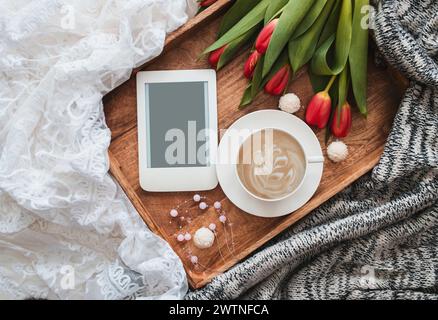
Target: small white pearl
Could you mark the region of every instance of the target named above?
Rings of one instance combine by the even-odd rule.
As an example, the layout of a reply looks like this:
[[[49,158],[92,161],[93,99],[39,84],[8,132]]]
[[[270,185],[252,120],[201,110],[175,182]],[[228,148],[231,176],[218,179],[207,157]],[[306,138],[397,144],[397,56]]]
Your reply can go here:
[[[170,216],[175,217],[179,216],[178,215],[178,211],[176,209],[172,209],[170,212]]]
[[[218,201],[217,200],[214,204],[214,208],[216,209],[220,209],[221,207],[221,203]]]
[[[227,219],[226,216],[222,215],[219,217],[220,222],[225,223]]]
[[[182,234],[178,234],[177,239],[179,242],[183,242],[185,239],[184,235]]]
[[[201,200],[201,196],[199,194],[195,194],[193,197],[193,199],[195,202],[199,202]]]
[[[191,236],[190,233],[186,233],[184,236],[184,238],[186,241],[190,241],[191,240]]]
[[[216,229],[216,224],[212,223],[209,225],[209,229],[213,231]]]
[[[198,262],[198,257],[196,256],[191,256],[191,258],[190,259],[193,264],[197,264]]]
[[[201,202],[199,205],[199,207],[201,210],[205,210],[208,206],[205,202]]]

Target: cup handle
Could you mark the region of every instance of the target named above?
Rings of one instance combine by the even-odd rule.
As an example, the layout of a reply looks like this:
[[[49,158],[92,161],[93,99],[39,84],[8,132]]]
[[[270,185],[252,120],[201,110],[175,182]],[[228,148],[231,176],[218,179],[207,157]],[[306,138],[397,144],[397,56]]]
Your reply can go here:
[[[324,161],[324,157],[322,156],[314,156],[312,157],[308,157],[308,163],[323,163]]]

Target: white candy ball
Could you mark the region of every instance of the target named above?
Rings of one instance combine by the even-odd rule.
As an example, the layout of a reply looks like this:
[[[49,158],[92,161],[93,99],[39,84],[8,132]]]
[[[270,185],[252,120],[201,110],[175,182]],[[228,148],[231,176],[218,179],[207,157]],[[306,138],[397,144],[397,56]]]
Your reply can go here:
[[[195,246],[201,249],[203,249],[210,248],[213,244],[215,237],[213,232],[209,229],[208,228],[202,227],[195,232],[193,239]]]
[[[201,196],[199,194],[195,194],[193,197],[193,199],[195,202],[199,202],[201,200]]]
[[[284,111],[292,114],[300,110],[301,106],[301,102],[298,96],[292,93],[290,93],[281,97],[279,101],[279,108]]]
[[[178,234],[177,239],[179,242],[183,242],[185,239],[183,234]]]
[[[329,159],[333,161],[334,162],[339,162],[343,161],[347,158],[348,154],[348,147],[341,141],[333,141],[327,148],[327,152]]]

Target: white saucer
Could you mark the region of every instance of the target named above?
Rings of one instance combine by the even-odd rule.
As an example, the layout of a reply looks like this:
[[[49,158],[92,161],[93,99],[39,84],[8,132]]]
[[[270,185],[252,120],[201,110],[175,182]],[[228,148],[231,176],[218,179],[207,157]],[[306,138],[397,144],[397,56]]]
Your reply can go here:
[[[323,171],[323,163],[308,163],[308,172],[303,183],[302,187],[289,197],[283,200],[276,202],[266,202],[257,199],[248,194],[242,187],[238,180],[235,170],[235,164],[223,160],[223,155],[237,157],[237,153],[239,148],[239,144],[233,143],[231,137],[230,130],[240,130],[244,129],[255,130],[259,130],[265,128],[277,128],[290,133],[301,141],[308,157],[323,156],[320,144],[314,133],[307,124],[297,117],[283,111],[271,110],[263,110],[248,114],[235,122],[227,131],[222,138],[218,150],[218,154],[221,158],[216,166],[217,174],[219,182],[225,194],[229,200],[242,210],[256,216],[269,218],[283,216],[292,213],[309,201],[316,191],[320,183]]]

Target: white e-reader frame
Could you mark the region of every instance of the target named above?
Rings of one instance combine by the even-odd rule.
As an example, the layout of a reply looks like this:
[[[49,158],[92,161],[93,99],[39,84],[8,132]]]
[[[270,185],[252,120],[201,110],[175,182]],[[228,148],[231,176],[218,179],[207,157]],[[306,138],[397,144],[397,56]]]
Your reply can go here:
[[[137,73],[137,101],[138,133],[139,175],[140,185],[143,190],[151,192],[202,191],[214,189],[218,183],[215,165],[218,142],[217,111],[216,72],[212,70],[181,70],[179,71],[149,71]],[[167,88],[178,88],[178,84],[200,84],[204,85],[204,101],[205,119],[203,123],[207,132],[204,147],[207,160],[202,165],[187,163],[182,167],[178,165],[174,166],[170,165],[162,167],[153,164],[154,159],[150,160],[152,153],[157,151],[151,148],[160,148],[161,144],[155,140],[151,141],[154,130],[160,130],[161,127],[157,125],[152,115],[161,112],[166,114],[160,116],[162,122],[164,117],[170,121],[177,121],[171,109],[184,107],[177,103],[170,108],[168,101],[164,110],[152,108],[160,108],[159,94],[154,94],[150,91],[160,87]],[[163,100],[167,100],[167,94],[162,91],[161,96]],[[179,94],[180,100],[184,101],[183,89]],[[155,134],[163,139],[163,144],[167,143],[161,135]],[[174,94],[179,90],[173,90],[168,95]],[[159,129],[150,129],[154,126]]]

